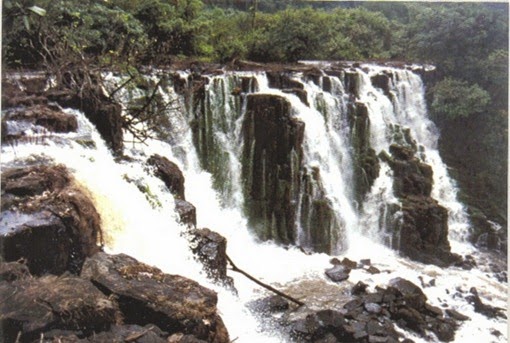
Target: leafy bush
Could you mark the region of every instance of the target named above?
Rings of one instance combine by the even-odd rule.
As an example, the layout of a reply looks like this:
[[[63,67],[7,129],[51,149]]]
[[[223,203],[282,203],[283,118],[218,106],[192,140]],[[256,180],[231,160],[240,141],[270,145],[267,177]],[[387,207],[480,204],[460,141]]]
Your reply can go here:
[[[432,89],[433,97],[431,108],[436,117],[443,117],[449,120],[464,117],[468,117],[474,114],[479,114],[486,111],[490,100],[489,93],[476,84],[471,85],[466,82],[450,78],[447,78],[437,83]]]

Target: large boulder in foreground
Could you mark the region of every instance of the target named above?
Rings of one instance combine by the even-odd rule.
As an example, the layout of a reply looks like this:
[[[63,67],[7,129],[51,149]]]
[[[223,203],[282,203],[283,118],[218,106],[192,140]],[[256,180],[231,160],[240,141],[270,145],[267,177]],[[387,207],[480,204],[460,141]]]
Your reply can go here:
[[[90,198],[84,189],[77,185],[69,171],[62,165],[55,166],[38,166],[10,169],[3,171],[1,180],[2,192],[2,199],[0,229],[0,244],[3,248],[3,257],[5,261],[16,261],[20,259],[24,259],[31,273],[35,275],[40,275],[45,273],[60,274],[69,271],[76,274],[80,272],[81,267],[85,258],[100,250],[97,244],[100,234],[100,218]]]
[[[5,281],[0,283],[0,324],[5,342],[15,342],[19,333],[21,333],[20,342],[31,342],[39,339],[41,334],[51,330],[65,330],[77,332],[81,335],[88,336],[96,332],[106,330],[120,318],[120,312],[115,302],[109,299],[89,281],[75,276],[67,275],[59,277],[51,275],[47,275],[39,278],[27,278],[16,280],[10,283]]]
[[[217,299],[216,293],[200,285],[196,282],[181,276],[164,274],[158,269],[139,262],[133,258],[123,254],[115,255],[109,255],[101,252],[86,260],[81,276],[90,280],[100,288],[105,294],[116,296],[126,324],[135,324],[139,325],[154,324],[170,334],[177,333],[189,334],[208,342],[219,343],[230,342],[228,333],[216,309]]]

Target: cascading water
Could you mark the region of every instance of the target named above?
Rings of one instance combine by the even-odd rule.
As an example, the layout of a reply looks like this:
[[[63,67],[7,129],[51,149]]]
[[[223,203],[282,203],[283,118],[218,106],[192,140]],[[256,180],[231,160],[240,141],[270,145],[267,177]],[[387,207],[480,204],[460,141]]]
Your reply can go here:
[[[65,164],[72,169],[78,181],[90,190],[102,219],[108,250],[115,253],[124,252],[167,272],[180,274],[199,281],[219,293],[219,309],[232,338],[242,342],[280,342],[288,339],[276,330],[264,331],[245,305],[265,293],[241,276],[231,273],[239,292],[238,299],[228,291],[208,281],[193,258],[182,235],[185,228],[178,224],[173,198],[165,189],[161,181],[147,173],[144,161],[155,152],[177,163],[185,175],[186,199],[197,207],[197,227],[207,227],[225,236],[228,241],[227,252],[236,264],[267,283],[283,288],[300,287],[304,280],[319,280],[339,289],[343,288],[327,280],[323,274],[330,257],[323,253],[306,254],[296,247],[282,247],[269,241],[261,242],[253,233],[246,215],[246,192],[243,188],[243,150],[245,137],[243,129],[250,94],[268,94],[282,98],[290,104],[290,116],[304,123],[303,154],[301,162],[297,151],[290,159],[290,180],[301,180],[298,185],[290,185],[291,194],[297,188],[295,224],[296,238],[293,245],[313,251],[315,235],[313,224],[317,218],[324,219],[330,253],[357,259],[370,258],[384,273],[368,275],[361,270],[353,270],[348,281],[353,284],[363,280],[372,289],[399,275],[420,285],[420,278],[435,280],[435,285],[423,289],[432,304],[439,306],[446,304],[471,317],[471,321],[461,326],[454,341],[506,341],[506,323],[479,314],[463,299],[454,295],[453,285],[465,291],[474,285],[483,296],[492,298],[493,305],[503,307],[506,303],[506,287],[488,275],[482,268],[468,271],[457,268],[446,269],[409,260],[385,246],[392,246],[390,228],[398,220],[400,203],[393,190],[393,170],[385,163],[379,163],[378,175],[369,183],[370,173],[358,156],[362,151],[365,160],[372,161],[374,155],[387,151],[392,143],[415,145],[421,160],[433,166],[434,184],[431,195],[449,210],[450,239],[456,252],[474,251],[461,240],[469,225],[463,207],[456,199],[456,189],[437,151],[437,133],[427,116],[420,77],[410,71],[396,68],[365,65],[348,71],[351,75],[347,83],[345,73],[332,75],[323,74],[315,80],[301,73],[292,73],[290,79],[302,85],[305,94],[271,87],[268,75],[262,72],[225,72],[220,75],[195,77],[183,72],[178,73],[184,89],[201,91],[176,91],[176,84],[158,85],[160,94],[177,105],[167,112],[170,123],[167,142],[149,140],[147,146],[135,145],[124,150],[129,160],[116,162],[93,127],[81,113],[73,111],[80,121],[80,133],[45,138],[45,145],[23,144],[2,147],[2,167],[25,164],[35,160],[46,159]],[[371,77],[383,72],[391,76],[387,92],[373,85]],[[133,98],[144,94],[136,91],[118,96],[124,107]],[[415,342],[425,342],[423,338],[407,333]],[[155,85],[162,75],[147,76]],[[83,145],[83,136],[89,137],[93,144]],[[373,151],[360,149],[361,143],[368,144]],[[120,81],[116,76],[108,75],[109,82]],[[368,173],[358,180],[360,170]],[[502,332],[498,339],[491,330]],[[368,115],[363,116],[363,105]]]

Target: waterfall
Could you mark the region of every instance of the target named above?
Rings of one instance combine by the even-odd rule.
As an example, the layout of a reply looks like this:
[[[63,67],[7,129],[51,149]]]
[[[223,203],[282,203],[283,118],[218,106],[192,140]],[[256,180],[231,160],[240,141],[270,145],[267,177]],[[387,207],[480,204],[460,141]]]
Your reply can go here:
[[[466,291],[473,286],[492,298],[495,306],[506,306],[506,287],[489,276],[483,268],[466,271],[459,268],[443,268],[412,261],[391,248],[399,245],[390,229],[401,221],[401,204],[393,189],[394,173],[388,164],[378,161],[378,155],[395,143],[413,148],[419,161],[433,166],[432,197],[448,210],[449,238],[456,253],[474,252],[464,240],[469,224],[464,208],[456,199],[457,189],[437,151],[438,131],[427,116],[423,85],[418,75],[406,69],[371,65],[362,65],[334,73],[322,70],[312,76],[301,71],[289,73],[287,83],[292,86],[276,87],[267,72],[223,72],[216,75],[197,76],[184,72],[159,71],[145,77],[148,85],[156,85],[164,102],[174,104],[163,111],[168,125],[156,140],[148,140],[147,145],[127,144],[124,152],[127,158],[116,162],[93,126],[80,111],[65,109],[79,119],[79,132],[39,138],[44,144],[23,143],[13,146],[2,145],[2,168],[44,161],[62,163],[69,167],[80,184],[90,192],[102,219],[107,251],[113,253],[123,252],[165,271],[194,279],[219,293],[218,308],[232,338],[242,342],[285,342],[287,338],[276,330],[262,327],[257,317],[247,309],[247,303],[268,294],[241,275],[229,272],[239,292],[238,297],[208,280],[189,250],[184,227],[178,222],[174,207],[174,199],[160,180],[146,171],[146,159],[156,153],[176,163],[184,174],[186,199],[197,207],[197,227],[207,227],[226,237],[228,254],[237,265],[263,281],[279,288],[300,287],[303,280],[320,280],[345,293],[344,286],[334,284],[323,275],[331,255],[344,256],[354,259],[371,259],[383,273],[372,275],[354,269],[348,281],[354,284],[362,280],[372,289],[399,275],[420,285],[420,278],[435,280],[435,285],[423,289],[431,303],[438,307],[445,303],[470,316],[475,324],[463,324],[456,334],[456,342],[498,340],[488,331],[495,329],[503,333],[499,341],[505,341],[506,323],[489,319],[477,313],[460,297],[455,296],[452,285]],[[276,239],[262,239],[250,225],[246,187],[250,186],[243,169],[251,170],[256,167],[244,154],[252,156],[259,142],[254,140],[248,147],[245,141],[250,110],[247,105],[250,96],[264,94],[276,97],[289,105],[287,123],[298,132],[303,123],[302,152],[289,146],[290,156],[284,161],[289,177],[280,183],[295,212],[293,217],[294,242],[281,244]],[[118,98],[125,109],[133,99],[146,95],[141,88],[121,91]],[[284,171],[267,164],[266,155],[260,170],[263,175]],[[386,75],[388,82],[387,90],[373,84],[376,75]],[[123,77],[111,73],[104,76],[107,82],[121,84]],[[274,235],[278,235],[276,215],[268,220]],[[415,342],[425,342],[421,337],[411,336]],[[266,184],[253,185],[267,191]],[[168,82],[158,83],[162,78],[168,78]],[[262,176],[264,182],[272,181]]]

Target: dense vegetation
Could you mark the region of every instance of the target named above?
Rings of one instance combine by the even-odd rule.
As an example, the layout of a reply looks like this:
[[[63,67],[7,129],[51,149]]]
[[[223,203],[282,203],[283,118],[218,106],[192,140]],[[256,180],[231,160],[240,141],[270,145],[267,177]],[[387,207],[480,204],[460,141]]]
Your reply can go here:
[[[462,186],[480,189],[478,195],[466,192],[466,200],[506,225],[508,85],[508,4],[472,3],[405,3],[377,2],[315,3],[293,0],[214,1],[186,0],[3,0],[3,68],[50,68],[54,73],[69,65],[85,63],[99,67],[123,67],[152,64],[166,64],[185,59],[225,63],[237,58],[263,62],[293,62],[304,59],[337,60],[394,60],[432,63],[438,67],[435,80],[427,84],[429,106],[434,119],[444,134],[442,151],[448,163],[461,170],[457,176]],[[456,128],[465,129],[466,137],[448,136],[448,132],[457,132]],[[456,141],[462,143],[456,149],[451,148]],[[467,176],[477,179],[475,183],[467,181]],[[488,201],[475,201],[476,196]],[[455,156],[465,153],[469,156]]]

